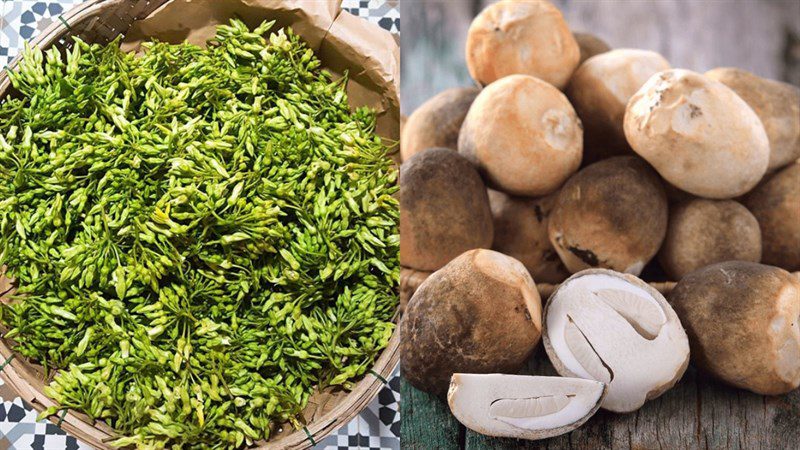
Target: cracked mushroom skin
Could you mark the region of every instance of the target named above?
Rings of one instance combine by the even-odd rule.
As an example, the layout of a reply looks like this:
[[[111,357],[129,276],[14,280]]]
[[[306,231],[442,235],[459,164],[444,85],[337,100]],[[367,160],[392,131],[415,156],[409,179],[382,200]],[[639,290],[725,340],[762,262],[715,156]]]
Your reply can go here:
[[[441,147],[457,150],[458,137],[461,126],[470,106],[479,92],[479,88],[452,88],[444,91],[429,99],[415,110],[409,117],[402,131],[400,144],[402,160],[407,160],[415,154],[428,148]]]
[[[574,32],[573,36],[579,47],[580,53],[579,66],[588,59],[596,55],[610,51],[611,47],[604,41],[597,36],[589,33],[578,32]]]
[[[492,249],[512,257],[523,263],[536,283],[558,283],[570,276],[549,240],[547,230],[548,218],[556,199],[555,194],[540,198],[515,197],[495,190],[489,190],[489,200],[494,222],[494,237]]]
[[[770,154],[768,171],[773,171],[789,164],[800,158],[800,88],[786,83],[763,78],[746,71],[735,68],[717,68],[704,73],[707,77],[723,83],[735,92],[751,107],[761,120],[767,134],[770,145]]]
[[[567,268],[573,273],[592,267],[600,267],[638,275],[647,263],[658,251],[666,233],[668,218],[668,209],[666,195],[659,177],[643,160],[633,156],[621,156],[603,160],[586,167],[569,179],[561,189],[549,218],[548,229],[549,239]]]
[[[689,70],[673,69],[654,74],[629,101],[624,118],[624,130],[626,138],[634,151],[648,161],[665,180],[682,190],[701,197],[716,199],[734,198],[751,190],[766,173],[770,155],[769,141],[763,125],[753,109],[732,90],[720,82]]]
[[[623,121],[628,101],[648,80],[652,75],[671,68],[668,62],[662,55],[652,51],[633,49],[617,49],[591,58],[582,64],[574,73],[566,92],[584,126],[585,143],[584,164],[616,155],[631,154],[631,150],[626,140],[623,128]]]
[[[761,262],[780,267],[789,271],[800,271],[800,160],[772,175],[769,179],[762,183],[747,195],[744,202],[746,207],[751,211],[758,221],[762,232],[763,253]]]
[[[514,75],[502,79],[484,88],[473,103],[464,121],[459,137],[458,150],[477,167],[490,187],[513,195],[530,196],[543,196],[556,191],[567,178],[579,168],[581,160],[583,145],[583,133],[580,120],[564,94],[542,80],[526,75]]]
[[[402,238],[400,242],[400,260],[402,266],[423,271],[435,271],[465,251],[474,248],[490,248],[493,237],[492,218],[485,186],[480,176],[472,165],[453,149],[435,148],[420,152],[401,165],[400,176],[400,204],[401,208],[400,231]]]
[[[448,404],[455,418],[468,428],[482,435],[533,440],[549,438],[567,433],[579,427],[595,414],[605,396],[606,390],[604,383],[591,380],[576,378],[491,374],[469,374],[455,373],[452,378],[448,394]]]
[[[419,287],[410,301],[400,324],[401,340],[401,362],[404,377],[417,388],[438,395],[446,394],[452,373],[461,372],[487,373],[519,371],[533,352],[541,337],[541,301],[533,281],[523,265],[512,258],[490,250],[479,249],[466,252],[427,278]]]
[[[608,393],[601,405],[604,409],[616,412],[630,412],[639,409],[646,401],[657,397],[676,384],[685,371],[689,361],[689,343],[679,318],[661,294],[643,281],[633,276],[603,269],[590,269],[574,275],[560,285],[550,298],[544,312],[543,341],[547,354],[561,376],[587,378],[608,384]]]
[[[758,221],[744,206],[734,200],[718,200],[694,199],[670,207],[670,216],[667,234],[659,254],[659,262],[672,280],[678,280],[688,273],[705,266],[724,261],[736,260],[760,262],[762,253],[762,239]]]
[[[509,75],[520,74],[535,76],[560,89],[565,86],[579,62],[580,50],[560,11],[548,1],[536,0],[521,2],[513,0],[504,0],[485,8],[473,21],[468,31],[466,43],[466,61],[469,72],[473,79],[484,86]]]
[[[670,300],[686,329],[692,348],[692,359],[695,365],[731,385],[765,395],[780,395],[800,387],[800,280],[780,268],[750,262],[730,261],[705,267],[686,275],[670,294]]]

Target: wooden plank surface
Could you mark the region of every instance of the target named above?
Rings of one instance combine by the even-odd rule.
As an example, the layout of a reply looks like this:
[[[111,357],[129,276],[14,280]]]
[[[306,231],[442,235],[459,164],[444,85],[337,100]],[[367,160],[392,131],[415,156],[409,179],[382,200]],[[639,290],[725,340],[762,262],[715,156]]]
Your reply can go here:
[[[465,429],[450,413],[446,403],[425,392],[416,389],[403,379],[401,379],[401,445],[404,450],[426,450],[434,448],[440,450],[458,450],[464,448]]]
[[[666,57],[674,67],[703,71],[720,66],[737,66],[765,77],[788,81],[800,86],[800,0],[608,0],[596,1],[552,0],[561,9],[572,30],[590,32],[599,36],[616,48],[634,47],[658,51]],[[405,0],[400,4],[403,19],[402,48],[402,106],[404,114],[408,114],[429,97],[447,88],[472,84],[464,63],[464,43],[471,18],[492,0]]]
[[[456,422],[457,429],[453,428],[453,419],[444,401],[417,390],[405,382],[401,391],[402,445],[404,449],[491,450],[529,449],[586,450],[609,449],[682,449],[779,450],[800,449],[800,390],[784,396],[768,397],[729,387],[700,373],[690,366],[682,380],[672,389],[634,413],[628,414],[616,414],[601,410],[582,427],[566,435],[541,441],[489,438],[465,429]],[[541,347],[524,373],[542,375],[557,375]]]

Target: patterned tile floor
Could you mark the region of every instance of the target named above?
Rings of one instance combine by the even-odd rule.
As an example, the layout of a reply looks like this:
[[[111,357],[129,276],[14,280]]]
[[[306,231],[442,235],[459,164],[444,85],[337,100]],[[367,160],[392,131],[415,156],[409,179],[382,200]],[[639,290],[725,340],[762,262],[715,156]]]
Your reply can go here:
[[[399,374],[395,373],[388,384],[362,414],[347,425],[318,444],[314,449],[331,450],[396,450],[400,449],[399,384]],[[89,446],[81,443],[48,421],[37,422],[37,413],[0,381],[0,450],[90,450]],[[23,46],[24,41],[30,39],[47,27],[63,13],[83,0],[59,0],[43,1],[21,0],[0,0],[0,68],[6,66]],[[400,0],[342,0],[343,9],[368,20],[398,35],[400,31]]]

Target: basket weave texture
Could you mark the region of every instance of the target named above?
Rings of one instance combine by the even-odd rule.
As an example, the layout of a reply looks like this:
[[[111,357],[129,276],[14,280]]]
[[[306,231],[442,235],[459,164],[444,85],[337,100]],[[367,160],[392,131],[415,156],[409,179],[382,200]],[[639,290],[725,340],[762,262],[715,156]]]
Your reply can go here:
[[[399,361],[399,333],[395,332],[389,343],[366,376],[348,392],[340,390],[328,390],[314,394],[303,414],[307,424],[302,430],[294,430],[287,424],[267,442],[260,442],[259,449],[303,449],[311,447],[358,415],[380,391]],[[77,6],[61,16],[29,44],[44,50],[54,47],[64,50],[72,46],[72,37],[79,37],[86,42],[105,44],[126,33],[136,21],[144,19],[171,0],[89,0]],[[54,373],[47,377],[41,366],[16,354],[13,349],[13,342],[0,338],[0,377],[24,400],[39,412],[57,404],[43,393],[43,388],[52,380]],[[60,414],[47,418],[78,439],[98,449],[113,449],[108,443],[116,437],[114,431],[102,421],[94,421],[85,414],[70,410],[62,410]],[[0,100],[11,92],[11,83],[5,71],[0,71]],[[0,301],[13,287],[2,270],[0,274]],[[20,55],[9,65],[16,68]],[[7,330],[0,328],[4,335]]]

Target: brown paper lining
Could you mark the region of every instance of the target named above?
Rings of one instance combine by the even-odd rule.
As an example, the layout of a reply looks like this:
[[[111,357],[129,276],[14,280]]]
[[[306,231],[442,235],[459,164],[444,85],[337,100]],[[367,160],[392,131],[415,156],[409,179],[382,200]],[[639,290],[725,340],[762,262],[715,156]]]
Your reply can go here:
[[[276,27],[291,27],[314,50],[326,69],[337,75],[347,72],[350,78],[347,89],[351,107],[368,106],[378,111],[377,134],[393,143],[399,140],[399,72],[400,51],[396,41],[390,33],[341,9],[339,0],[174,0],[162,6],[145,19],[135,22],[127,34],[122,47],[126,51],[138,50],[142,42],[152,38],[171,43],[187,42],[202,46],[215,35],[215,27],[237,17],[252,28],[266,20],[277,20]]]

